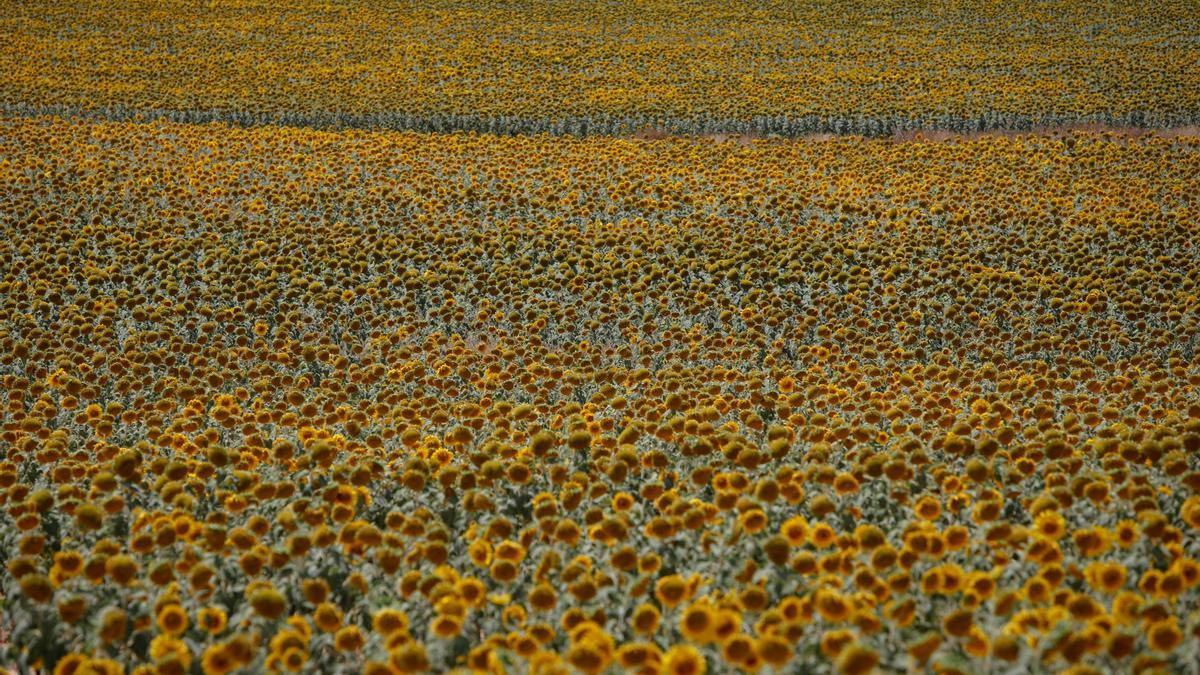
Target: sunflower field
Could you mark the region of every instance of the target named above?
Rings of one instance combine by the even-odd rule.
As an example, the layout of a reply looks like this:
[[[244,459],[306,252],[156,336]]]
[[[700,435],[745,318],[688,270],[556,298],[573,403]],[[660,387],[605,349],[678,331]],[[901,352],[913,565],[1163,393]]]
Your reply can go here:
[[[861,140],[754,144],[368,132],[12,118],[0,121],[4,242],[0,346],[3,390],[3,610],[11,662],[70,672],[441,672],[456,666],[498,672],[865,672],[935,667],[941,672],[1013,672],[1039,668],[1196,669],[1200,504],[1200,265],[1196,265],[1200,140],[1078,134],[933,143]]]
[[[834,674],[1200,673],[1200,131],[1200,14],[1191,3],[965,2],[471,2],[52,0],[2,5],[0,39],[0,671],[44,675],[223,675],[227,673]]]
[[[498,133],[619,134],[650,128],[686,133],[751,132],[795,136],[825,132],[882,135],[915,128],[1012,129],[1079,123],[1158,127],[1200,124],[1200,10],[1194,0],[938,0],[499,0],[488,2],[461,0],[72,0],[3,1],[0,8],[0,112],[117,118],[154,117],[177,121]]]

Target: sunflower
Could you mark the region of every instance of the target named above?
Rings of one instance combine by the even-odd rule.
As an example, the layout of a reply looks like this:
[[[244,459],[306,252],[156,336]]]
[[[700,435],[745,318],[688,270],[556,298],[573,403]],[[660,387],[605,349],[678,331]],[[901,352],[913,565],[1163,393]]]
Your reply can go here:
[[[741,631],[742,627],[742,616],[734,609],[728,608],[724,608],[717,611],[712,622],[711,633],[712,639],[722,643],[730,637]]]
[[[76,595],[61,599],[56,604],[56,608],[58,612],[60,619],[69,624],[74,624],[81,620],[87,608],[87,603],[84,597]]]
[[[489,542],[485,539],[477,539],[468,546],[468,554],[473,564],[480,568],[486,568],[491,564],[492,556],[492,548]]]
[[[1111,540],[1109,532],[1104,527],[1092,527],[1075,531],[1072,535],[1072,540],[1082,556],[1089,557],[1095,557],[1104,553],[1109,549]]]
[[[88,675],[121,675],[125,672],[125,668],[120,663],[113,659],[103,658],[89,658],[79,669]],[[169,657],[162,663],[158,664],[157,671],[170,670],[167,666],[167,661],[174,657]],[[176,669],[182,669],[186,667],[177,660],[174,665]]]
[[[337,631],[341,627],[343,616],[342,611],[334,604],[327,602],[323,602],[318,605],[313,613],[313,621],[317,628],[326,633],[332,633]]]
[[[133,557],[125,554],[119,554],[110,557],[106,560],[105,567],[105,571],[108,577],[117,583],[124,586],[130,584],[136,576],[139,570],[139,565]]]
[[[1172,566],[1176,567],[1183,579],[1184,586],[1189,589],[1193,588],[1200,584],[1200,563],[1190,558],[1182,557],[1176,559]]]
[[[928,521],[933,521],[937,519],[941,513],[941,503],[934,497],[927,495],[917,500],[913,508],[917,516],[923,520]]]
[[[373,630],[383,636],[389,636],[394,633],[406,631],[408,628],[408,617],[403,611],[391,608],[384,608],[377,611],[372,618],[372,622]]]
[[[389,663],[402,673],[416,673],[428,670],[430,666],[425,648],[422,644],[411,641],[390,652],[389,657]]]
[[[1111,658],[1118,661],[1126,659],[1135,651],[1138,639],[1137,635],[1125,632],[1114,632],[1107,639],[1106,653]]]
[[[252,638],[244,634],[238,634],[230,638],[227,642],[227,649],[232,658],[238,663],[244,665],[253,661],[256,649],[256,645]]]
[[[157,662],[173,658],[179,661],[185,670],[191,664],[192,654],[186,643],[170,635],[158,635],[151,641],[149,650],[150,658]]]
[[[292,647],[305,649],[308,647],[310,636],[307,632],[297,627],[295,623],[289,622],[288,627],[278,631],[272,636],[269,643],[270,651],[277,654],[282,654]]]
[[[851,602],[839,593],[829,589],[819,589],[814,596],[816,609],[825,621],[832,623],[839,623],[845,621],[849,616],[853,609]]]
[[[938,567],[931,567],[923,573],[920,579],[920,586],[921,592],[925,595],[930,596],[941,592],[942,586],[942,570]]]
[[[702,654],[694,646],[684,644],[672,646],[663,657],[662,673],[672,675],[702,675],[706,672],[707,664]]]
[[[908,645],[907,650],[909,655],[917,665],[922,666],[928,661],[941,645],[943,641],[942,633],[930,632]]]
[[[282,667],[289,672],[298,672],[303,669],[308,660],[309,655],[306,651],[298,647],[291,647],[282,653],[279,659]]]
[[[859,481],[854,475],[847,473],[840,473],[834,478],[833,485],[836,494],[843,496],[858,492],[860,485]]]
[[[788,562],[791,547],[788,541],[782,535],[773,535],[762,544],[762,548],[767,557],[773,564],[781,566]]]
[[[54,588],[49,578],[44,575],[36,573],[29,573],[20,577],[19,584],[22,594],[36,603],[41,604],[47,603],[53,598],[54,592]]]
[[[481,608],[487,603],[487,585],[481,580],[474,577],[462,577],[456,584],[456,590],[460,598],[465,605],[476,609]]]
[[[794,547],[802,546],[808,540],[809,534],[809,526],[807,521],[803,516],[797,515],[790,518],[783,523],[780,528],[780,534],[783,535],[790,545]]]
[[[442,639],[449,639],[460,635],[462,630],[462,617],[451,615],[440,615],[433,620],[432,625],[433,634]]]
[[[1184,523],[1193,529],[1200,530],[1200,496],[1192,496],[1185,500],[1181,506],[1180,511],[1180,515]]]
[[[1049,510],[1039,513],[1034,522],[1034,528],[1037,534],[1051,540],[1057,540],[1062,538],[1066,532],[1065,521],[1057,511]]]
[[[604,669],[611,663],[615,656],[615,645],[611,636],[597,624],[591,621],[583,620],[570,630],[571,647],[567,655],[567,660],[581,670],[585,672],[598,672]]]
[[[976,572],[967,576],[965,586],[982,599],[990,598],[994,593],[996,589],[996,579],[991,574],[983,572]]]
[[[680,632],[688,639],[698,643],[704,643],[711,640],[714,621],[714,614],[711,607],[707,603],[699,602],[690,605],[682,614],[680,618]]]
[[[942,621],[943,630],[948,634],[957,637],[962,637],[967,636],[974,624],[973,614],[970,610],[960,609],[951,612],[944,617]]]
[[[101,613],[98,632],[101,641],[107,644],[111,644],[124,639],[128,625],[128,616],[125,611],[114,607],[110,607]]]
[[[647,575],[651,575],[658,571],[662,565],[662,558],[656,552],[647,552],[640,557],[638,561],[638,571],[642,574]]]
[[[748,534],[756,534],[766,528],[769,522],[765,512],[760,509],[750,509],[739,516],[738,522],[741,528]]]
[[[307,579],[301,582],[301,590],[306,600],[314,605],[319,605],[327,600],[330,594],[330,588],[328,583],[323,579]],[[289,548],[291,547],[291,543],[294,538],[289,538]]]
[[[850,644],[840,651],[836,663],[837,671],[843,675],[864,675],[872,671],[878,663],[880,658],[878,653],[860,644]]]
[[[224,675],[238,668],[238,663],[224,643],[214,643],[206,648],[201,659],[202,668],[205,675]]]
[[[1160,621],[1150,626],[1146,633],[1148,642],[1151,648],[1164,653],[1172,652],[1183,641],[1183,633],[1179,630],[1176,617],[1171,617],[1166,620]]]
[[[656,667],[660,665],[662,660],[662,652],[658,646],[650,642],[631,642],[623,645],[618,649],[616,655],[618,663],[627,670],[645,667]]]
[[[827,524],[822,522],[817,524],[812,528],[810,537],[812,544],[818,548],[826,548],[830,546],[835,542],[837,535],[834,529]]]
[[[942,565],[940,569],[940,591],[945,594],[949,595],[958,592],[963,586],[965,582],[966,576],[962,568],[958,565],[951,563]]]
[[[1129,520],[1123,520],[1118,522],[1114,529],[1114,536],[1117,544],[1123,549],[1127,549],[1133,546],[1137,541],[1139,537],[1139,531],[1136,522]]]
[[[508,560],[519,564],[525,557],[526,553],[525,548],[516,542],[510,541],[503,541],[496,546],[494,553],[496,558],[504,560]]]
[[[607,667],[608,663],[603,652],[594,645],[587,642],[580,642],[571,645],[567,650],[566,658],[569,663],[581,672],[590,674],[599,673]]]
[[[755,584],[744,587],[738,594],[737,599],[738,606],[744,611],[752,613],[759,612],[765,608],[769,600],[766,590],[760,585]]]
[[[334,636],[334,645],[336,650],[343,653],[359,651],[366,643],[366,638],[362,633],[360,628],[355,625],[349,625],[338,629]]]
[[[156,622],[160,630],[165,634],[176,637],[183,634],[187,629],[189,625],[189,618],[186,612],[180,605],[171,603],[166,605],[158,612]]]
[[[1104,610],[1089,595],[1083,594],[1076,594],[1067,601],[1066,607],[1071,614],[1073,618],[1081,621],[1091,619],[1101,614]]]
[[[82,572],[84,564],[84,559],[82,555],[75,551],[59,551],[54,554],[54,569],[58,569],[60,578],[65,580],[73,577]]]
[[[86,665],[89,660],[87,656],[76,653],[72,653],[64,656],[58,661],[53,672],[56,675],[74,675],[78,672],[82,672],[81,669]]]
[[[618,513],[628,511],[633,508],[635,501],[633,495],[627,492],[618,492],[612,497],[611,506],[614,511]]]
[[[649,635],[654,633],[657,629],[662,616],[659,611],[655,606],[648,603],[643,603],[636,608],[633,613],[630,620],[631,626],[637,634],[644,635]]]
[[[744,664],[753,659],[757,658],[754,642],[746,635],[739,633],[731,636],[722,643],[721,650],[724,660],[733,664]]]
[[[1094,589],[1104,593],[1115,593],[1124,586],[1128,575],[1125,566],[1118,562],[1096,562],[1088,565],[1085,572],[1088,582]]]
[[[755,651],[761,656],[762,660],[777,670],[781,670],[792,658],[792,647],[784,638],[774,635],[765,635],[758,638]]]
[[[1025,583],[1025,595],[1032,603],[1044,603],[1049,599],[1052,588],[1051,584],[1042,576],[1032,578]]]
[[[970,534],[966,527],[960,525],[956,525],[948,528],[944,531],[943,536],[947,549],[951,551],[956,551],[965,547],[970,542]]]
[[[286,611],[287,605],[286,598],[278,591],[271,587],[254,589],[249,598],[250,604],[257,613],[265,618],[272,619],[278,618]]]
[[[291,615],[286,621],[286,625],[292,629],[297,634],[307,643],[313,636],[312,628],[306,617],[299,615]]]
[[[1162,575],[1157,589],[1160,594],[1173,600],[1185,590],[1186,586],[1183,576],[1179,569],[1173,565],[1173,567]]]
[[[684,601],[688,593],[688,585],[681,576],[675,574],[663,577],[658,580],[655,586],[655,596],[663,606],[669,608],[674,607]]]

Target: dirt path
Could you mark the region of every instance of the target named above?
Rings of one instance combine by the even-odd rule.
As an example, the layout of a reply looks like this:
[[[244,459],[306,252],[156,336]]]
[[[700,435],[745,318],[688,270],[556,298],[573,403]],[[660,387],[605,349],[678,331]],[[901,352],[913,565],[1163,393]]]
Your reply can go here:
[[[1054,136],[1070,134],[1074,132],[1105,133],[1133,138],[1152,136],[1163,138],[1177,138],[1181,137],[1200,138],[1200,126],[1189,126],[1168,128],[1116,127],[1098,124],[1079,124],[1051,127],[1038,127],[1025,131],[995,130],[967,133],[960,133],[937,130],[898,132],[889,137],[896,141],[910,141],[915,140],[938,141],[954,139],[971,139],[992,136],[1014,137],[1021,136]]]
[[[1078,132],[1100,134],[1104,133],[1127,138],[1139,138],[1145,136],[1164,138],[1200,138],[1200,126],[1186,126],[1166,128],[1123,127],[1098,124],[1077,124],[1048,127],[1034,127],[1028,130],[1006,130],[1000,129],[963,133],[936,129],[899,131],[885,138],[894,142],[939,142],[951,140],[969,140],[990,137],[1003,137],[1008,138],[1037,136],[1052,137]],[[660,130],[643,130],[625,137],[630,139],[643,140],[661,140],[679,137],[692,138],[720,143],[731,142],[748,147],[758,141],[777,143],[804,141],[826,141],[844,137],[840,134],[819,133],[787,138],[765,136],[758,134],[734,134],[730,133],[704,134],[696,136],[680,136]]]

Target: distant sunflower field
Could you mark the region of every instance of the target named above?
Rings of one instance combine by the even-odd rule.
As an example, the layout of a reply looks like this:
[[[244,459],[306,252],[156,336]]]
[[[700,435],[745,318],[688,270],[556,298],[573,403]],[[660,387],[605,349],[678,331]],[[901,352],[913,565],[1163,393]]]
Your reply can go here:
[[[0,670],[43,675],[223,675],[227,673],[833,674],[1200,673],[1200,131],[1200,14],[1191,2],[677,2],[114,1],[4,3],[0,28]]]
[[[1192,0],[1149,1],[1007,0],[916,2],[909,0],[635,0],[377,2],[373,0],[185,0],[156,1],[54,0],[20,3],[8,1],[0,20],[0,110],[21,114],[86,114],[108,118],[159,117],[179,121],[500,133],[623,134],[651,128],[677,133],[752,133],[794,136],[816,133],[883,135],[919,127],[969,131],[1083,123],[1156,127],[1200,124],[1200,14]]]

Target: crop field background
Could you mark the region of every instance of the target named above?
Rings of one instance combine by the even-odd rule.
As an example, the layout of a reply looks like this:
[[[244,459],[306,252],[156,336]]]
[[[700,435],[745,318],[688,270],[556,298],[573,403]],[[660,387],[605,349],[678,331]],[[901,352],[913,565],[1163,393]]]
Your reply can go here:
[[[1199,673],[1200,663],[1200,225],[1200,28],[1194,3],[422,3],[216,2],[0,4],[0,666],[18,673],[672,673]]]
[[[1200,14],[1194,1],[912,1],[718,2],[714,0],[614,2],[431,2],[208,0],[115,3],[95,0],[19,3],[7,0],[0,23],[0,104],[21,114],[93,112],[122,119],[139,113],[184,121],[380,127],[411,130],[612,134],[652,127],[687,133],[756,132],[791,136],[823,132],[877,135],[908,128],[1019,129],[1037,125],[1094,122],[1122,126],[1181,126],[1200,121]]]

